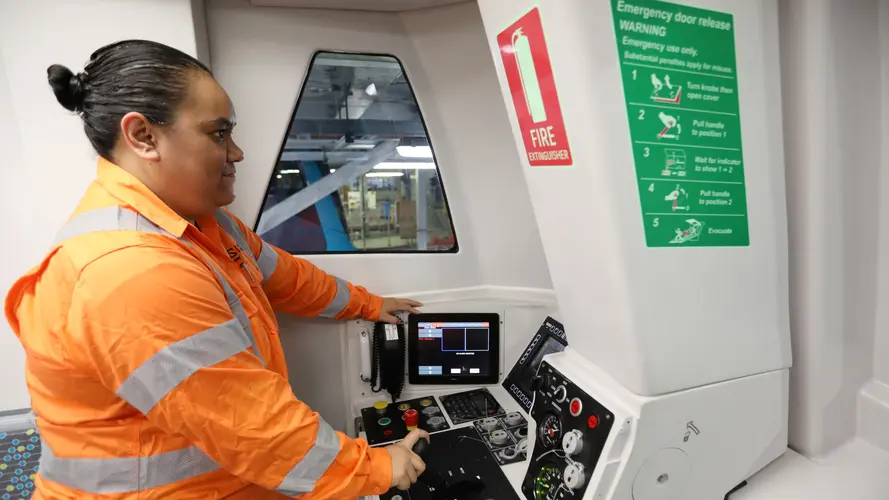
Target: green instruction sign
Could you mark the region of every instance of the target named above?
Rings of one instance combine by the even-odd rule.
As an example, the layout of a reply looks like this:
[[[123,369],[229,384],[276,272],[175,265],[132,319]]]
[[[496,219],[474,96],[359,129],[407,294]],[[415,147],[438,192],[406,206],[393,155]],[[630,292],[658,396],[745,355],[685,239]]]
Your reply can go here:
[[[733,17],[729,14],[653,0],[611,0],[622,75],[647,245],[652,247],[717,246],[746,246],[750,244],[740,121]]]

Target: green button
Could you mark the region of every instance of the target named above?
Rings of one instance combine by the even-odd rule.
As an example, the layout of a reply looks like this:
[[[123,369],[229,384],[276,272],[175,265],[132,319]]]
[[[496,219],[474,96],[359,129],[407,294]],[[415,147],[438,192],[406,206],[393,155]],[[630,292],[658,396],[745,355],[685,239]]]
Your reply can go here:
[[[391,423],[391,419],[387,417],[383,418],[381,418],[378,422],[379,425],[383,426],[387,426]]]

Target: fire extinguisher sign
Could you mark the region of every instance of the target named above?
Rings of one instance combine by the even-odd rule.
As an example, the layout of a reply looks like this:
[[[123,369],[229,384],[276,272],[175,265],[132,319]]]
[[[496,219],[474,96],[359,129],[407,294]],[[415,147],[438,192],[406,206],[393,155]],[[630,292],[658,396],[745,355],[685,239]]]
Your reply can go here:
[[[545,166],[570,166],[573,162],[547,48],[539,11],[536,7],[498,35],[497,39],[524,144],[529,162],[532,167]]]

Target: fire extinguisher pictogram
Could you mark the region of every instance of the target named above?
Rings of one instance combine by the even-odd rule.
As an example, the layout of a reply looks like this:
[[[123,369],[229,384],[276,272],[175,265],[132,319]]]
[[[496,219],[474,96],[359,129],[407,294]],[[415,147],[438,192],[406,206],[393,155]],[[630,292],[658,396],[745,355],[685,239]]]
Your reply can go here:
[[[519,73],[528,111],[534,123],[539,123],[547,120],[546,111],[529,40],[522,32],[522,28],[518,28],[513,34],[511,38],[514,54]]]

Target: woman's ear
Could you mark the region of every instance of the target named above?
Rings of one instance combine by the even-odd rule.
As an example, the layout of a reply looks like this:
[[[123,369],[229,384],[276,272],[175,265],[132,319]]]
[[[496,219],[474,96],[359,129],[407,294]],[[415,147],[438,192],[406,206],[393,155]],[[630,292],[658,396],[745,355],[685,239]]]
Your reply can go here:
[[[156,162],[160,160],[160,154],[157,147],[157,139],[156,128],[148,120],[145,116],[140,113],[134,112],[129,112],[121,120],[121,135],[127,146],[138,156],[147,161]]]

